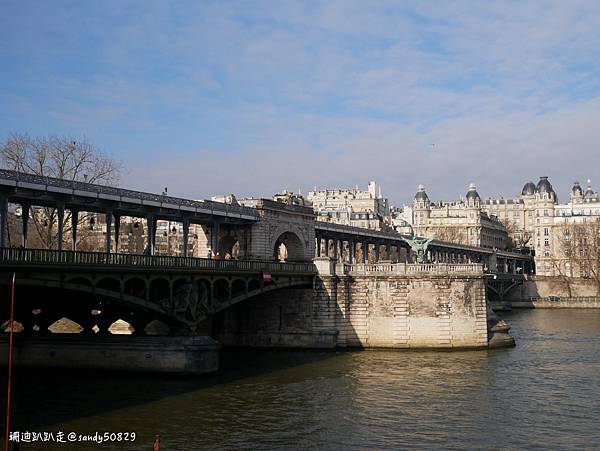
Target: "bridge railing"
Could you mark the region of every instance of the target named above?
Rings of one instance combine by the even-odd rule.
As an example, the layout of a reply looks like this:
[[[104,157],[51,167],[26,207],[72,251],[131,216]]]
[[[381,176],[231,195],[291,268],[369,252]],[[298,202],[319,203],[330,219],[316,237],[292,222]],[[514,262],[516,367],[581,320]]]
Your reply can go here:
[[[0,265],[18,265],[22,264],[46,266],[50,265],[63,266],[111,266],[135,268],[162,269],[203,270],[229,271],[285,273],[315,273],[315,265],[311,262],[278,262],[254,260],[221,260],[190,257],[156,256],[133,254],[119,254],[95,252],[67,251],[61,251],[37,249],[9,248],[0,248]]]
[[[444,275],[449,274],[483,274],[483,265],[478,263],[462,264],[423,264],[388,263],[384,264],[344,264],[344,272],[350,274],[370,274],[377,273],[409,275],[414,274],[440,274]]]

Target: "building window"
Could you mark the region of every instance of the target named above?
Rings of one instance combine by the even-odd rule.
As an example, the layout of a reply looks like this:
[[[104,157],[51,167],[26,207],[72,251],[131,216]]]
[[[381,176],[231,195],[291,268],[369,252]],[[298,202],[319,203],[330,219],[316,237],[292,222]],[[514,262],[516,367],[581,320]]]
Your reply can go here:
[[[546,238],[544,241],[544,246],[547,247],[549,246],[549,239]]]
[[[544,236],[549,236],[549,230],[546,226],[544,229]]]

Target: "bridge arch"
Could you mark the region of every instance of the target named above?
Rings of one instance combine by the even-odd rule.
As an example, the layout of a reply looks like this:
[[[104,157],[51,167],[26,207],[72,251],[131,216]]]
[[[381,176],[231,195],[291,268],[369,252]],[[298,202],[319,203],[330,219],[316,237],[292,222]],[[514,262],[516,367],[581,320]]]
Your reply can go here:
[[[213,286],[214,297],[215,301],[219,302],[223,302],[227,301],[230,297],[230,289],[231,289],[229,281],[225,279],[221,278],[214,281]]]
[[[243,279],[234,279],[231,285],[231,297],[234,297],[245,294],[247,290],[247,281]]]
[[[273,255],[276,260],[281,262],[292,261],[305,261],[307,258],[305,248],[306,247],[300,237],[295,233],[291,231],[285,231],[278,236],[274,243],[273,250]]]
[[[219,241],[219,250],[220,256],[224,259],[238,259],[240,255],[240,243],[238,237],[234,235],[227,235],[222,237]]]
[[[145,299],[147,294],[147,284],[145,280],[136,276],[125,281],[124,288],[124,293],[143,299]]]
[[[91,279],[86,277],[80,276],[76,276],[78,277],[73,277],[69,278],[66,280],[68,283],[80,285],[92,286],[93,284]]]
[[[155,277],[151,279],[149,287],[150,291],[150,299],[158,302],[162,304],[168,304],[170,297],[170,285],[169,280],[163,277]]]

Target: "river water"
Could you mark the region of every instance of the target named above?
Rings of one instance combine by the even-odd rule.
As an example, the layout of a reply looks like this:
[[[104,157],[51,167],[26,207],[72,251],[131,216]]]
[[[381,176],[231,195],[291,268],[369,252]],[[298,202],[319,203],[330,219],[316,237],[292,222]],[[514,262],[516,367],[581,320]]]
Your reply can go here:
[[[411,352],[389,351],[340,352],[301,351],[229,351],[224,354],[221,373],[211,377],[191,378],[85,372],[47,371],[18,371],[15,384],[16,426],[19,430],[81,433],[135,431],[137,441],[124,443],[21,444],[21,450],[151,450],[156,432],[161,434],[161,450],[324,449],[600,449],[600,310],[527,310],[505,315],[518,344],[515,349],[463,352]]]

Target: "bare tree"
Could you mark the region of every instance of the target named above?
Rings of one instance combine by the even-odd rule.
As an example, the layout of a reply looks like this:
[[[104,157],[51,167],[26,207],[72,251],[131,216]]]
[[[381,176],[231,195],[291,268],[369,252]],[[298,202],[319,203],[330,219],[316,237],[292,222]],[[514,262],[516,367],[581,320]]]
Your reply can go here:
[[[571,270],[580,277],[593,279],[595,283],[598,295],[600,295],[600,218],[592,221],[587,221],[579,223],[569,224],[562,225],[562,232],[559,236],[559,243],[562,255]]]
[[[451,242],[461,244],[469,244],[467,236],[465,229],[457,227],[435,227],[430,229],[430,234],[427,234],[435,239],[442,241]]]
[[[508,220],[503,222],[503,226],[504,225],[507,231],[509,238],[509,246],[519,248],[527,246],[530,241],[532,237],[531,232],[525,230],[521,230],[519,226],[513,221]]]
[[[38,175],[110,186],[116,184],[120,179],[122,167],[120,162],[106,155],[91,144],[86,137],[78,138],[59,136],[31,137],[26,134],[15,134],[9,136],[5,141],[0,143],[0,163],[2,168]],[[58,214],[55,208],[47,207],[31,208],[30,217],[34,232],[31,237],[33,245],[48,248],[56,246]],[[71,212],[66,212],[63,227],[65,232],[69,232],[71,228]],[[79,240],[85,241],[90,232],[79,234]],[[84,214],[79,221],[84,221],[90,218],[89,214]]]

